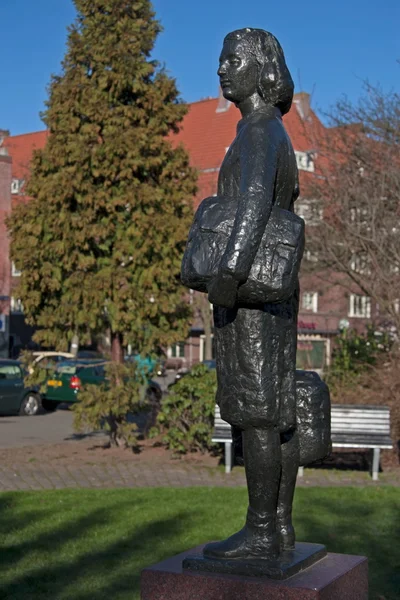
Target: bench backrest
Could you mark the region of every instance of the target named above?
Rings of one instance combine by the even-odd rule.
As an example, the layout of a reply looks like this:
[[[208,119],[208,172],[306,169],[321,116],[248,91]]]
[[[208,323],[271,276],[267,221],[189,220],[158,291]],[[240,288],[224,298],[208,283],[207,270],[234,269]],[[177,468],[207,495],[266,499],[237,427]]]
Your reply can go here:
[[[389,407],[375,406],[339,405],[332,405],[331,410],[331,428],[332,434],[345,432],[348,433],[355,433],[390,435],[390,411]],[[215,431],[222,431],[230,429],[230,425],[221,418],[219,406],[216,404],[214,427]]]
[[[331,428],[332,434],[345,432],[348,433],[360,433],[374,435],[390,435],[390,411],[389,407],[375,406],[339,405],[332,405],[331,410]]]
[[[220,409],[218,405],[215,405],[214,425],[215,429],[223,429],[227,426],[230,427],[230,426],[226,421],[222,419],[220,413]]]

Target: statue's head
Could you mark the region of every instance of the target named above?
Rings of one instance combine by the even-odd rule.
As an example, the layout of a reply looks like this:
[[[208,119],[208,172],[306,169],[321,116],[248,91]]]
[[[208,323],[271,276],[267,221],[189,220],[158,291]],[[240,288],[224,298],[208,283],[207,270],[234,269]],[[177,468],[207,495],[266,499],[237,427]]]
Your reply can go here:
[[[246,28],[231,32],[225,37],[218,72],[224,97],[237,104],[257,92],[266,104],[275,106],[280,109],[282,114],[286,114],[290,109],[293,97],[294,85],[289,71],[287,67],[283,51],[277,39],[270,33],[260,29]]]

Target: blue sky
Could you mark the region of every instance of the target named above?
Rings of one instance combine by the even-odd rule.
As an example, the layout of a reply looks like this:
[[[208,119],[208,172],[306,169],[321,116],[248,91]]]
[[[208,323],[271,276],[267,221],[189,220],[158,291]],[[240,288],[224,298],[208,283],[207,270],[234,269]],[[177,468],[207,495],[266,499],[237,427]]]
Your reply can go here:
[[[165,29],[157,41],[154,54],[177,80],[182,97],[189,102],[218,94],[217,63],[223,37],[228,31],[245,26],[259,27],[273,32],[281,42],[298,91],[302,89],[311,93],[314,107],[323,112],[345,93],[354,101],[360,96],[363,78],[373,83],[380,83],[385,90],[395,89],[400,91],[400,37],[399,33],[400,13],[400,0],[308,0],[304,2],[297,0],[276,1],[268,0],[160,0],[153,0],[153,6]],[[72,0],[1,0],[0,47],[0,128],[10,128],[12,135],[44,129],[38,113],[42,110],[51,73],[60,73],[60,64],[65,50],[66,28],[74,19],[74,8]]]

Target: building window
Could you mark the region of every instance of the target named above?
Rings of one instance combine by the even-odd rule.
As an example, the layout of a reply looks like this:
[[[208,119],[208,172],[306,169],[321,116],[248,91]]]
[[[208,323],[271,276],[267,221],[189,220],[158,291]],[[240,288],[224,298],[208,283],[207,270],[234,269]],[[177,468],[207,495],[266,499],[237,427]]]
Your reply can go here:
[[[12,262],[11,273],[13,277],[20,277],[22,273],[21,271],[17,269],[14,262]]]
[[[19,179],[13,178],[11,184],[11,193],[14,194],[20,194],[22,190],[23,184],[24,186],[24,181],[23,179]]]
[[[199,357],[201,362],[205,360],[206,339],[206,335],[201,335],[200,338],[200,352]],[[215,335],[211,334],[212,342],[211,341],[212,355],[212,359],[216,359],[215,351],[214,336]]]
[[[302,308],[307,311],[310,311],[316,313],[318,310],[318,292],[304,292],[302,295]]]
[[[312,152],[295,151],[295,155],[298,169],[303,171],[314,172],[315,168],[313,156]]]
[[[351,270],[359,274],[370,274],[371,272],[369,265],[369,258],[367,255],[355,254],[351,257],[350,266]]]
[[[353,294],[351,294],[349,298],[349,317],[354,317],[371,318],[371,300],[368,296],[364,296]]]
[[[23,306],[21,300],[22,299],[16,298],[12,296],[10,302],[10,307],[11,313],[23,313]]]
[[[315,200],[302,199],[297,201],[295,205],[296,209],[296,214],[302,218],[307,225],[315,225],[319,223],[322,219],[323,213],[322,209]]]
[[[176,358],[184,358],[185,356],[185,342],[180,342],[171,346],[171,357]]]
[[[318,262],[318,254],[317,252],[306,249],[304,253],[304,260],[308,262],[314,262],[312,263]]]
[[[21,370],[18,365],[10,365],[5,364],[0,366],[0,379],[5,380],[17,380],[22,379],[22,374]]]

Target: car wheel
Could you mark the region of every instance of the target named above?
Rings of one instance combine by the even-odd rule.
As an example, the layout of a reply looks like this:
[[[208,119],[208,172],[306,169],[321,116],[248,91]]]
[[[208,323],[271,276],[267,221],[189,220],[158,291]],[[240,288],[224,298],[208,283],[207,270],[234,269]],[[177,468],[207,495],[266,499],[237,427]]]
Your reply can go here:
[[[160,387],[158,386],[152,385],[147,388],[146,392],[146,396],[148,401],[151,405],[159,405],[162,398],[162,391]]]
[[[30,393],[26,395],[21,404],[20,411],[20,415],[25,416],[33,416],[39,414],[42,407],[41,400],[40,396],[34,393]]]
[[[44,410],[48,412],[54,412],[57,408],[59,404],[59,402],[55,402],[44,399],[43,399],[41,403]]]

